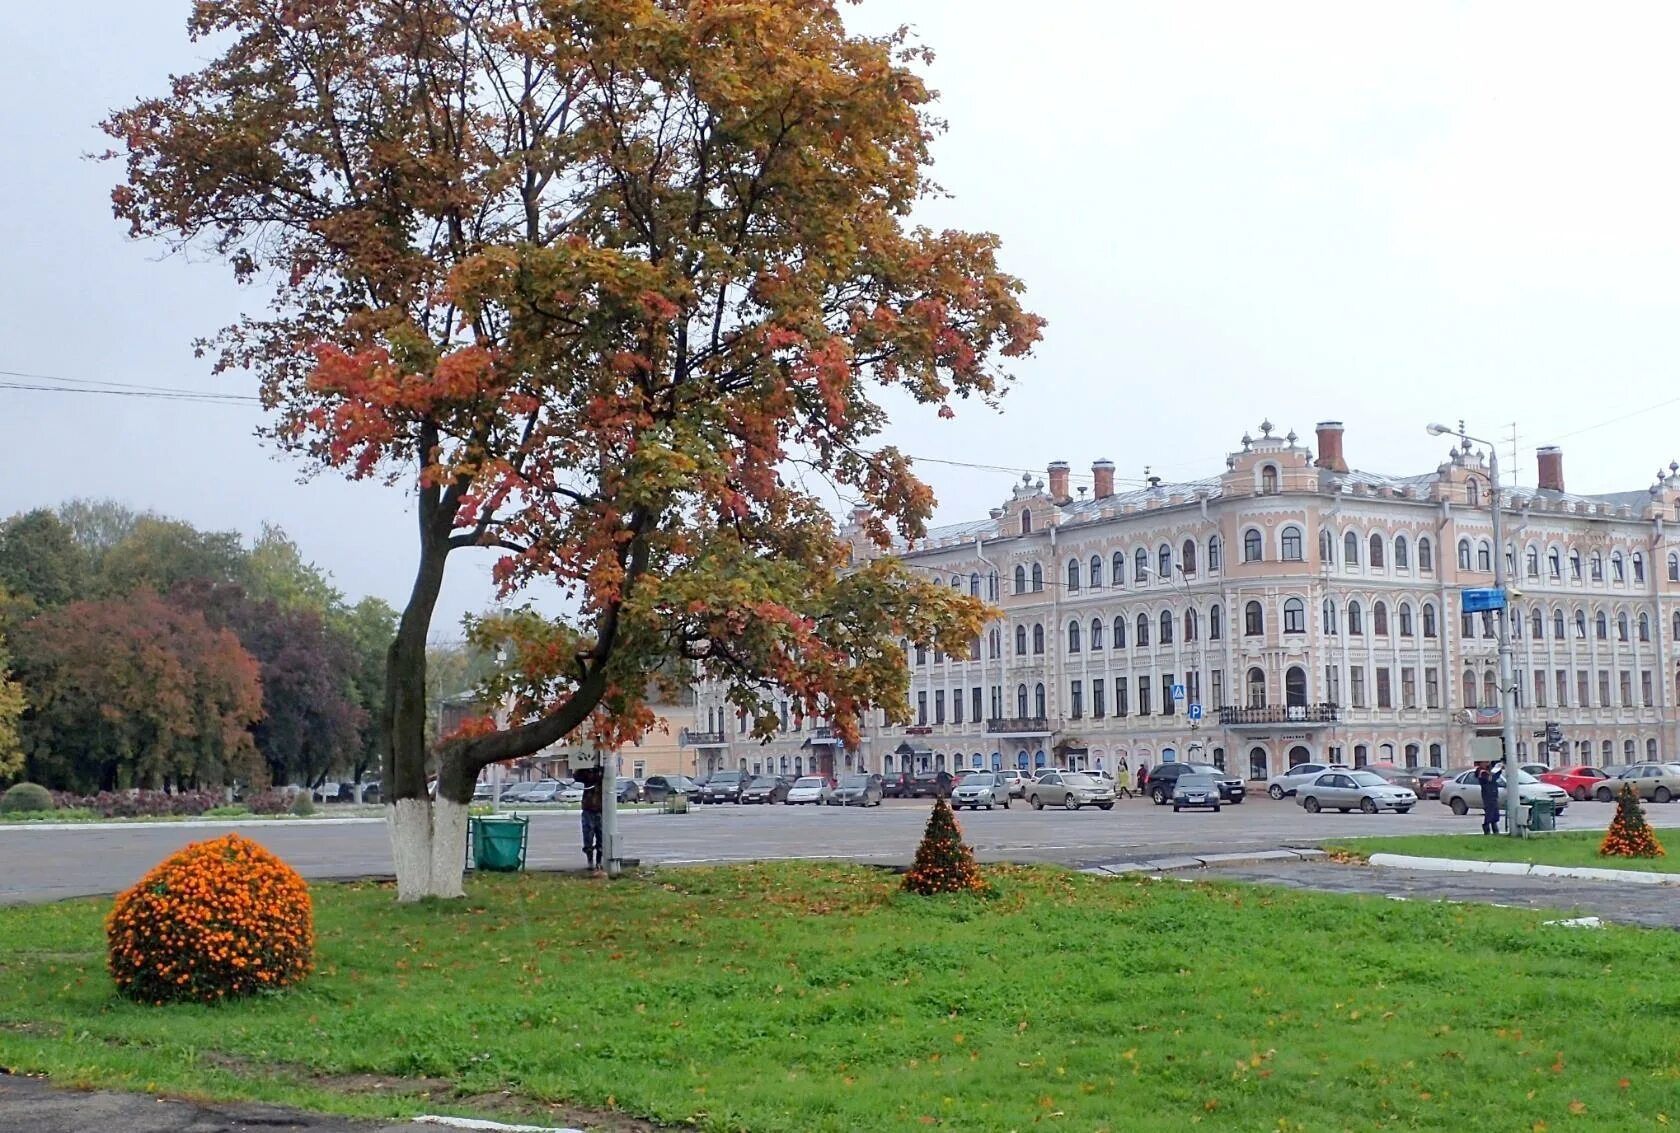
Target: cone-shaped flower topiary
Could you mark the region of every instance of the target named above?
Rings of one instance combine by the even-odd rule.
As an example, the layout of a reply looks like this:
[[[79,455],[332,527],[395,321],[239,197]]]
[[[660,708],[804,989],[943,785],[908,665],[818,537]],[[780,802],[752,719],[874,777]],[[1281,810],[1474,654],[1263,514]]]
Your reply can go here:
[[[212,1002],[297,983],[310,973],[313,961],[312,904],[306,883],[294,870],[256,843],[233,834],[190,845],[165,860],[117,899],[107,922],[109,969],[121,993],[153,1005],[176,1000]]]
[[[1646,819],[1641,801],[1630,783],[1623,786],[1618,799],[1617,810],[1600,848],[1600,854],[1606,856],[1650,858],[1664,856],[1665,852]]]
[[[983,893],[988,887],[977,867],[970,847],[964,843],[955,815],[943,799],[937,798],[912,868],[905,876],[903,885],[907,891],[922,895],[945,893]]]

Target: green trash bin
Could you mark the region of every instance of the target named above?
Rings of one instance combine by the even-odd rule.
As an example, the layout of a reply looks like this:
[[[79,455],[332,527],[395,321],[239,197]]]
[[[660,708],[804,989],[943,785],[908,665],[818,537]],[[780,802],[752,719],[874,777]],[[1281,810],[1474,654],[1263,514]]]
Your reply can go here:
[[[472,817],[470,823],[474,868],[483,870],[503,872],[519,871],[525,867],[529,819],[518,817]]]
[[[1556,831],[1556,812],[1553,800],[1547,799],[1534,799],[1529,805],[1529,830],[1534,831]]]

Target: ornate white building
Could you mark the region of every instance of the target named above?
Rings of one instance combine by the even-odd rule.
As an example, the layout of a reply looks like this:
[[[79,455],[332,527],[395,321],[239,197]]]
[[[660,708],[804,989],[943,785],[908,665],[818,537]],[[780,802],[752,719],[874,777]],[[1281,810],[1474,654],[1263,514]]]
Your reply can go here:
[[[780,772],[1059,765],[1117,768],[1194,757],[1257,779],[1307,759],[1450,766],[1466,763],[1472,736],[1499,733],[1495,630],[1489,615],[1460,613],[1460,590],[1491,585],[1493,568],[1488,468],[1466,442],[1431,473],[1397,477],[1348,470],[1339,422],[1319,424],[1317,459],[1291,435],[1246,437],[1216,476],[1116,493],[1113,463],[1097,460],[1089,498],[1070,497],[1068,464],[1052,463],[1046,481],[1026,478],[983,520],[931,530],[925,540],[895,550],[905,561],[996,605],[1002,613],[965,657],[911,649],[911,724],[890,728],[877,716],[857,752],[844,751],[822,724],[784,714],[784,732],[767,745],[752,740],[714,690],[700,689],[690,743],[698,775],[723,766]],[[1518,702],[1519,757],[1608,765],[1680,754],[1680,538],[1680,466],[1671,465],[1648,490],[1587,497],[1564,490],[1561,451],[1540,450],[1538,488],[1507,487],[1503,494]],[[1543,757],[1531,736],[1551,720],[1562,725],[1568,756]],[[852,518],[858,555],[875,554]]]

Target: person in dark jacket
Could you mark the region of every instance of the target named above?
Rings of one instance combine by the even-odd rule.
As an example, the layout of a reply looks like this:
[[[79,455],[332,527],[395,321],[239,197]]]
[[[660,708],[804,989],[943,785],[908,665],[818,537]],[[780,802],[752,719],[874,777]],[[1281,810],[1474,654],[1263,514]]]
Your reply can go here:
[[[582,768],[575,773],[576,780],[584,786],[581,820],[583,849],[588,869],[599,872],[602,867],[602,816],[604,771],[600,768]]]
[[[1484,815],[1482,826],[1482,834],[1498,834],[1500,813],[1498,769],[1502,766],[1504,761],[1500,760],[1490,764],[1478,765],[1477,777],[1479,784]]]

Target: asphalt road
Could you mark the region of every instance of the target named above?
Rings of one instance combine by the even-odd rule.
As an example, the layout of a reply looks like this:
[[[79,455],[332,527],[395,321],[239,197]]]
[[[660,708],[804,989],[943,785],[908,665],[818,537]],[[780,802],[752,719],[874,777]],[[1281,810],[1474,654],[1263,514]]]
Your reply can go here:
[[[1472,832],[1480,828],[1478,816],[1455,817],[1441,805],[1428,801],[1408,815],[1305,814],[1296,804],[1258,797],[1218,813],[1173,811],[1141,800],[1121,800],[1113,811],[1035,812],[1018,802],[1009,810],[964,812],[960,818],[967,838],[983,861],[1050,862],[1078,866],[1129,859],[1307,845],[1329,837],[1387,833]],[[271,849],[309,878],[326,879],[390,874],[391,856],[384,820],[234,822],[187,825],[170,823],[54,829],[0,825],[0,905],[115,892],[131,884],[156,862],[186,843],[235,829]],[[919,839],[930,803],[894,800],[871,810],[811,807],[721,805],[696,809],[685,815],[633,811],[622,816],[623,854],[647,864],[689,864],[786,858],[841,859],[887,864],[909,864]],[[582,866],[577,812],[546,812],[533,815],[528,863],[534,869],[574,869]],[[1559,823],[1563,829],[1605,829],[1614,804],[1574,803]],[[1655,825],[1680,826],[1679,804],[1647,808]]]

